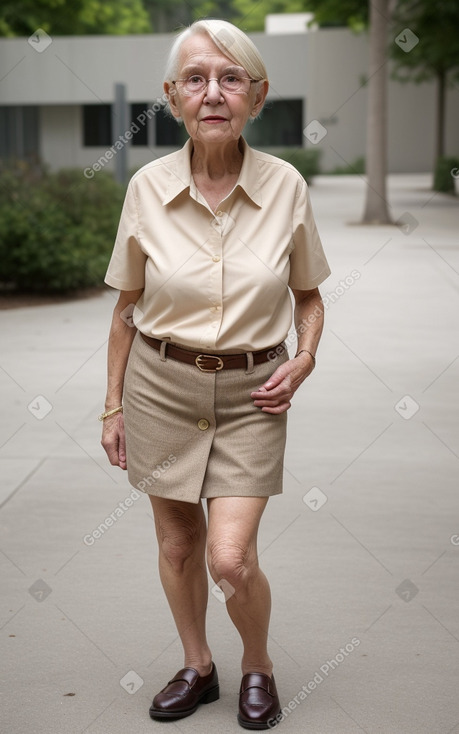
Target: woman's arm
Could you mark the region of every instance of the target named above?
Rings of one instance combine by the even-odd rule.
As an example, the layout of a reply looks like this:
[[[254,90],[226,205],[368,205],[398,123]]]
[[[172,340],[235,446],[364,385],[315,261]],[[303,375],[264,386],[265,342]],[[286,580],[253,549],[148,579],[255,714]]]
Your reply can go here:
[[[113,313],[108,345],[108,362],[107,391],[105,405],[105,411],[109,411],[122,405],[124,376],[129,354],[133,340],[137,330],[129,318],[123,318],[122,313],[131,305],[136,303],[144,290],[133,291],[121,291]],[[123,469],[127,469],[125,446],[124,421],[122,413],[117,413],[103,420],[102,444],[112,465],[116,465]]]
[[[294,316],[295,326],[298,338],[297,354],[303,352],[296,359],[304,358],[305,368],[310,367],[308,374],[311,372],[315,364],[315,356],[323,329],[324,319],[324,309],[320,293],[318,288],[308,291],[292,290],[295,300],[295,312]]]
[[[260,407],[262,411],[277,414],[284,412],[291,407],[291,400],[296,390],[312,371],[315,364],[315,355],[323,329],[324,311],[319,289],[316,288],[308,291],[292,290],[295,300],[294,320],[298,338],[297,356],[279,366],[264,385],[251,394],[255,406]]]

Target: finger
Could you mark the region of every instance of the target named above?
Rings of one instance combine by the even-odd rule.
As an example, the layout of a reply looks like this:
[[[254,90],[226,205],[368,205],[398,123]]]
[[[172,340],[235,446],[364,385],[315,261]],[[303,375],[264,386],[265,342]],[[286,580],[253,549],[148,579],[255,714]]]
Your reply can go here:
[[[255,400],[254,402],[254,406],[257,407],[275,407],[287,401],[283,399],[281,400]]]
[[[254,407],[276,407],[290,402],[292,396],[291,392],[290,394],[284,395],[280,398],[272,399],[262,399],[254,401]]]
[[[255,391],[251,393],[252,399],[261,400],[277,400],[286,398],[289,399],[291,398],[295,390],[290,383],[283,383],[271,391],[268,392],[264,391]]]
[[[266,407],[262,408],[262,412],[264,412],[272,414],[280,414],[287,411],[291,406],[291,402],[287,402],[275,407]]]
[[[292,382],[291,378],[287,375],[283,379],[270,389],[268,390],[263,386],[252,392],[252,395],[258,394],[261,395],[277,395],[290,389]]]
[[[271,390],[279,385],[291,371],[286,365],[282,365],[272,374],[259,390]]]
[[[127,468],[126,455],[126,449],[125,434],[124,429],[120,431],[119,444],[118,452],[119,458],[119,467],[125,470]]]
[[[251,394],[252,399],[259,400],[268,399],[268,400],[281,398],[286,395],[291,393],[290,387],[282,384],[268,392],[260,390],[258,391],[253,391]]]
[[[108,446],[104,446],[106,452],[110,463],[111,465],[115,466],[119,465],[119,457],[117,447],[112,445],[106,445]]]
[[[286,379],[295,377],[293,376],[302,374],[302,370],[299,371],[298,366],[292,359],[279,367],[264,384],[263,387],[269,391],[276,387]]]

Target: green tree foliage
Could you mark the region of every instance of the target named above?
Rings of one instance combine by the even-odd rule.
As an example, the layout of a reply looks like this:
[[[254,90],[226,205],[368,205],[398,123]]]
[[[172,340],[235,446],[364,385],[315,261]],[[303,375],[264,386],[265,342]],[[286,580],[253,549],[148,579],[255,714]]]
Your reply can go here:
[[[368,18],[367,0],[265,0],[254,3],[250,0],[189,0],[185,3],[181,0],[82,0],[3,0],[0,9],[0,36],[29,36],[40,26],[51,35],[114,34],[118,35],[154,32],[169,33],[202,17],[220,18],[232,21],[247,32],[263,31],[266,14],[284,13],[315,12],[318,25],[329,26],[348,25],[357,30],[364,27]]]
[[[38,28],[42,28],[52,36],[67,35],[108,34],[119,35],[135,33],[145,33],[150,31],[149,17],[142,0],[111,0],[107,2],[102,0],[39,0],[2,0],[0,11],[0,36],[29,36]]]
[[[393,19],[394,25],[401,31],[407,28],[419,38],[419,43],[407,53],[403,51],[401,47],[395,44],[391,48],[399,71],[398,78],[413,79],[418,82],[443,74],[450,72],[459,80],[459,3],[455,0],[436,0],[435,4],[427,0],[398,0]]]
[[[396,65],[395,76],[402,81],[412,80],[418,83],[433,78],[437,80],[437,125],[436,158],[444,156],[445,145],[446,90],[448,85],[459,79],[459,0],[436,0],[435,4],[428,0],[398,0],[394,15],[394,22],[398,32],[403,32],[406,28],[420,40],[408,53],[396,44],[391,44],[391,53]]]
[[[314,12],[315,16],[315,22],[321,27],[348,26],[356,31],[360,31],[367,27],[369,18],[369,7],[368,0],[303,0],[303,11]]]
[[[304,0],[261,0],[255,3],[248,0],[188,0],[185,4],[180,0],[144,0],[144,4],[148,11],[151,21],[152,28],[157,32],[170,32],[182,25],[186,25],[201,18],[218,18],[228,20],[234,23],[247,32],[264,31],[265,15],[272,13],[285,13],[304,12]]]
[[[246,0],[233,0],[234,13],[232,21],[240,27],[246,32],[255,32],[264,30],[265,20],[265,16],[269,14],[282,13],[294,13],[305,12],[304,0],[263,0],[253,3]]]

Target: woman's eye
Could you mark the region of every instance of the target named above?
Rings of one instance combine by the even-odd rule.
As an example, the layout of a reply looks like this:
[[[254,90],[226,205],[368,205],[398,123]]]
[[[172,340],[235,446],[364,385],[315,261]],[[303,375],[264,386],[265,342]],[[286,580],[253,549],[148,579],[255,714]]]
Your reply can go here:
[[[193,84],[197,84],[202,83],[203,79],[204,78],[199,75],[194,75],[189,77],[188,81]]]
[[[239,81],[239,77],[235,75],[227,75],[222,79],[227,83],[233,84],[238,82]]]

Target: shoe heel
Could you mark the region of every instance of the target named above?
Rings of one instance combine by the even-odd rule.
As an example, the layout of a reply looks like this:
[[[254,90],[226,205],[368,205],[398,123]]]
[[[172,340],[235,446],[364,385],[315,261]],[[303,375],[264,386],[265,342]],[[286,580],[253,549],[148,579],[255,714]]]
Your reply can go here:
[[[219,685],[218,685],[206,693],[204,697],[201,699],[201,703],[203,703],[207,704],[215,701],[219,699]]]

